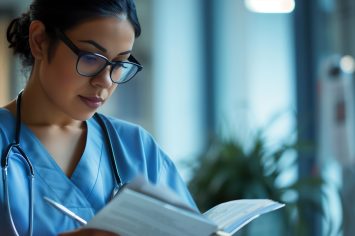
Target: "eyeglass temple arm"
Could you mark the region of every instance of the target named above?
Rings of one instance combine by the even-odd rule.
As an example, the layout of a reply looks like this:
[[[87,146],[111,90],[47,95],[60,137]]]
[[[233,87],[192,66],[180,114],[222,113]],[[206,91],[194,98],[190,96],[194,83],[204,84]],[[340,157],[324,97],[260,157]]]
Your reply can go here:
[[[80,51],[71,41],[61,30],[57,29],[55,29],[55,32],[58,37],[72,50],[76,53],[75,54],[79,55]]]
[[[136,60],[138,59],[135,59],[133,55],[130,55],[128,59],[128,61],[135,63],[139,65],[142,65]]]

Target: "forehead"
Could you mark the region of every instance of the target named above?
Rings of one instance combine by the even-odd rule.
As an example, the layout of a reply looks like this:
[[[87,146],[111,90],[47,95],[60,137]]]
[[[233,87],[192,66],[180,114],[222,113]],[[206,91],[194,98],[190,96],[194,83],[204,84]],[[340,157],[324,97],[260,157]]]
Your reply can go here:
[[[88,40],[93,40],[110,50],[128,50],[132,49],[135,37],[134,29],[132,25],[126,18],[120,17],[102,17],[86,21],[82,23],[67,31],[66,33],[73,41]]]

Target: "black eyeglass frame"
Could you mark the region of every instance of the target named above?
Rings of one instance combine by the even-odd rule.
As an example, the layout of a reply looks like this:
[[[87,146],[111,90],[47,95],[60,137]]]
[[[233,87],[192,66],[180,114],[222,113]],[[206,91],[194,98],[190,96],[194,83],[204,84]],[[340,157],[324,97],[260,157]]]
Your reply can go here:
[[[83,76],[88,77],[93,77],[98,75],[99,74],[109,65],[111,66],[110,71],[110,78],[113,83],[120,84],[126,83],[136,76],[135,75],[143,69],[143,66],[135,59],[133,55],[129,55],[128,61],[110,61],[109,59],[102,55],[97,53],[89,52],[81,50],[65,35],[65,33],[58,29],[56,29],[55,32],[59,39],[63,41],[66,46],[67,46],[78,56],[76,64],[76,69],[77,73]],[[81,73],[78,69],[79,59],[84,55],[93,55],[97,56],[101,58],[106,62],[104,66],[98,71],[95,73],[89,75]],[[124,64],[131,64],[137,66],[137,71],[128,79],[121,82],[119,81],[114,81],[112,78],[112,73],[114,68],[118,65],[124,66]]]

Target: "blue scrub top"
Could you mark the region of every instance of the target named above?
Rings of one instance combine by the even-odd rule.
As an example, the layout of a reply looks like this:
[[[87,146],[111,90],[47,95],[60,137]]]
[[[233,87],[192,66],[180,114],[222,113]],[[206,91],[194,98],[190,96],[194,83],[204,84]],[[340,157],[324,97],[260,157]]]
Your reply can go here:
[[[32,163],[35,175],[34,184],[34,235],[56,235],[61,232],[70,231],[80,226],[78,222],[57,210],[42,198],[46,196],[65,206],[78,215],[88,221],[102,208],[106,205],[110,198],[115,185],[113,170],[110,163],[110,156],[103,130],[94,118],[86,120],[87,128],[87,138],[84,152],[71,177],[67,177],[32,131],[23,122],[20,137],[20,144]],[[107,117],[114,128],[108,130],[111,138],[121,179],[123,183],[129,182],[138,175],[143,175],[152,183],[165,185],[175,192],[193,208],[197,208],[185,184],[173,163],[156,143],[149,133],[140,127],[111,117]],[[27,235],[29,224],[29,185],[28,168],[23,159],[15,150],[9,159],[8,177],[11,211],[16,227],[20,235]],[[15,118],[7,109],[0,109],[0,153],[2,158],[5,154],[5,150],[14,139],[15,131]],[[0,202],[1,206],[0,217],[0,235],[11,235],[10,223],[4,202],[4,183],[0,180]],[[122,149],[123,155],[118,152],[118,145]]]

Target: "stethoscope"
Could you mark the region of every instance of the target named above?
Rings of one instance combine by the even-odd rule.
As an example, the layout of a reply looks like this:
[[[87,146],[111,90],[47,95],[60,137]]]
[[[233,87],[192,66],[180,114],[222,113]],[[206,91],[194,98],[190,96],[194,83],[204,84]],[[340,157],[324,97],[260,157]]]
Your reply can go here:
[[[15,137],[14,142],[9,145],[5,151],[5,155],[1,158],[1,162],[2,174],[4,186],[4,202],[6,205],[6,209],[9,219],[14,235],[19,235],[12,217],[9,197],[8,178],[8,161],[10,154],[13,150],[17,150],[27,165],[29,174],[29,187],[30,191],[29,198],[30,205],[29,210],[29,231],[28,235],[32,236],[33,232],[33,220],[34,198],[33,181],[34,183],[34,172],[33,167],[29,159],[24,151],[20,145],[21,121],[21,101],[23,90],[17,95],[16,106],[16,120]],[[95,113],[94,118],[99,124],[104,131],[104,135],[107,142],[108,147],[110,154],[111,165],[113,169],[114,176],[116,184],[112,192],[111,197],[112,198],[116,195],[122,185],[121,177],[120,178],[112,143],[109,134],[107,126],[102,115]],[[121,151],[120,148],[119,146],[119,151]]]

